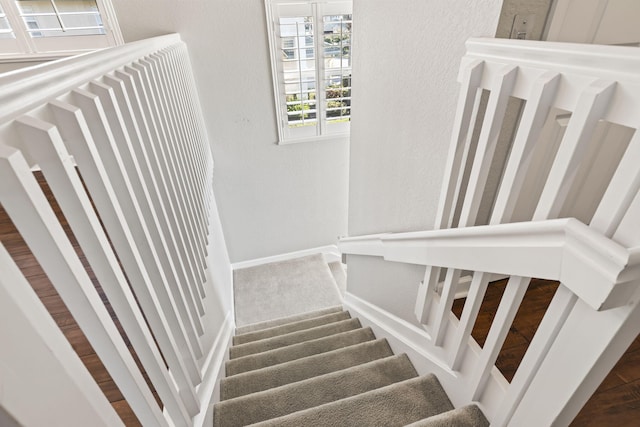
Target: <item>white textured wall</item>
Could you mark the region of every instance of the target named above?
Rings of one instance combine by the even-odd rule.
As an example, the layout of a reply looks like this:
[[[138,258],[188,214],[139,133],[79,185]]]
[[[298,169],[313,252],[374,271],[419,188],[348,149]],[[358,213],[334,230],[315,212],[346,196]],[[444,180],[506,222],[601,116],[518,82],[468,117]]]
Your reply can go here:
[[[464,51],[464,41],[472,36],[494,36],[500,12],[502,0],[471,1],[467,0],[354,0],[354,57],[353,118],[351,142],[349,213],[349,235],[356,235],[380,232],[427,229],[433,226],[457,99],[458,87],[456,80],[459,63]]]
[[[347,213],[348,144],[336,142],[308,143],[283,146],[275,145],[277,134],[268,51],[264,2],[260,0],[177,1],[173,0],[113,0],[125,41],[130,41],[178,31],[189,48],[216,163],[215,190],[231,261],[235,262],[335,243],[338,236],[346,234]]]
[[[466,38],[474,36],[494,36],[503,0],[470,1],[466,0],[354,0],[354,58],[353,117],[351,142],[349,213],[349,235],[431,229],[434,223],[458,95],[457,73]],[[386,309],[407,320],[411,320],[418,282],[422,279],[424,268],[390,263],[375,258],[349,257],[349,291]]]
[[[640,27],[637,20],[640,15],[640,3],[636,0],[555,0],[555,12],[550,22],[546,40],[568,42],[604,44],[633,44],[637,46],[640,42]]]

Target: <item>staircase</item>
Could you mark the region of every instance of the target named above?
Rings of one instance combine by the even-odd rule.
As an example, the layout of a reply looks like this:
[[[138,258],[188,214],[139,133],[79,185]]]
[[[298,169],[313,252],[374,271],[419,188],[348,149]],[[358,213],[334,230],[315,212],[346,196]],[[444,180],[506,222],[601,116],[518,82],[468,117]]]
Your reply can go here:
[[[214,427],[225,427],[252,425],[267,426],[442,426],[479,427],[489,424],[478,407],[472,404],[455,410],[435,375],[419,376],[406,354],[394,355],[386,339],[377,339],[370,328],[363,328],[358,320],[340,307],[335,307],[301,315],[246,326],[237,329],[225,368],[227,373],[220,385],[221,401],[214,406]]]
[[[65,339],[57,312],[48,312],[27,279],[37,263],[57,292],[45,298],[66,307],[95,352],[90,365],[102,364],[140,424],[151,427],[205,427],[214,415],[216,425],[440,425],[525,426],[568,425],[640,332],[640,131],[640,76],[640,52],[634,48],[501,40],[470,39],[461,65],[459,102],[434,228],[423,231],[354,236],[339,240],[353,279],[367,267],[361,256],[424,267],[424,281],[415,276],[416,295],[387,283],[372,283],[373,300],[353,286],[333,303],[306,298],[317,305],[302,312],[339,303],[389,341],[379,340],[341,308],[240,329],[225,367],[224,359],[233,329],[234,278],[213,190],[214,163],[186,46],[177,35],[168,35],[91,53],[0,76],[0,203],[18,232],[0,243],[0,377],[2,381],[1,410],[23,426],[115,426],[124,424],[109,402],[115,388],[100,390],[104,377],[90,374],[74,341]],[[560,282],[510,383],[494,367],[530,286],[530,277]],[[502,173],[487,226],[479,215],[497,159],[498,139],[507,108],[512,98],[525,101]],[[509,277],[481,347],[471,336],[495,274]],[[452,311],[462,274],[472,274],[467,297],[459,318]],[[13,255],[3,246],[17,236],[38,262],[26,263],[22,253]],[[59,208],[54,210],[34,174],[38,167]],[[213,403],[216,381],[223,366],[222,401]],[[385,297],[406,301],[404,307],[383,307]],[[389,345],[408,354],[394,356]]]

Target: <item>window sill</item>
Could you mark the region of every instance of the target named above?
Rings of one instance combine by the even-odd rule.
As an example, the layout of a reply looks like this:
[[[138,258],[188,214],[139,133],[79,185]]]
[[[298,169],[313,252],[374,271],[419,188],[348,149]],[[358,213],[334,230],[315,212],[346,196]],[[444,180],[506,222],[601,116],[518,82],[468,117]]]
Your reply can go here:
[[[287,145],[303,143],[322,142],[332,141],[343,142],[349,142],[351,136],[347,133],[342,134],[336,134],[321,136],[316,136],[304,138],[299,138],[283,140],[278,141],[276,145]]]

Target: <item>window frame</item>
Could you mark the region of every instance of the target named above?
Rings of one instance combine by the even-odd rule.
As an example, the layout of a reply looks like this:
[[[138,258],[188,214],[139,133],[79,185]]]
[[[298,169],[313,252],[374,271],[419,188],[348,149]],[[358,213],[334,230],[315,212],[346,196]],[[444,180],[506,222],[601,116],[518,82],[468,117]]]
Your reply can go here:
[[[350,120],[342,123],[328,123],[325,104],[329,101],[326,96],[324,59],[324,17],[334,15],[352,15],[352,0],[265,0],[265,4],[272,75],[273,91],[278,133],[278,145],[327,140],[337,140],[348,141],[350,132]],[[284,61],[278,56],[281,52],[281,39],[279,29],[279,18],[284,17],[303,17],[310,15],[313,19],[313,29],[315,57],[315,89],[317,122],[315,126],[290,127],[288,123],[287,105],[284,81]],[[350,40],[353,45],[353,32]]]
[[[83,35],[59,37],[53,37],[31,38],[15,0],[0,0],[0,6],[16,38],[0,38],[0,63],[7,62],[21,62],[51,60],[83,53],[95,50],[125,44],[118,24],[115,12],[110,0],[95,0],[105,31],[105,35]]]

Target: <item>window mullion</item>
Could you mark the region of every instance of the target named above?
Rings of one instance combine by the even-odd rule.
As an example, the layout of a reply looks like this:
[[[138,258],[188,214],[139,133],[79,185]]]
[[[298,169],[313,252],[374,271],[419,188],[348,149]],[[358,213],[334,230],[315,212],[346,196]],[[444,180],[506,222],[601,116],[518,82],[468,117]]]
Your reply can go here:
[[[0,53],[0,61],[49,59],[61,57],[120,44],[123,42],[117,23],[110,0],[93,0],[96,8],[91,8],[91,14],[82,12],[88,10],[89,6],[82,7],[77,12],[66,13],[60,2],[56,3],[55,0],[45,0],[37,3],[42,6],[46,5],[47,11],[36,10],[32,13],[22,13],[23,8],[17,0],[0,0],[3,9],[8,23],[13,31],[15,38],[5,38]],[[70,21],[66,20],[63,16],[71,16]],[[37,28],[32,28],[32,21]],[[46,24],[52,24],[52,29]],[[55,20],[59,21],[53,25]]]
[[[346,45],[344,30],[341,23],[332,23],[343,14],[351,14],[351,2],[342,0],[265,0],[274,91],[274,97],[278,119],[278,129],[279,143],[303,142],[328,137],[339,137],[348,136],[349,128],[349,119],[328,121],[338,113],[342,115],[343,111],[335,106],[349,103],[343,99],[346,93],[342,86],[335,88],[328,85],[348,72],[348,64],[339,62],[343,60],[340,56]],[[298,43],[294,46],[293,40],[301,41],[302,27],[295,31],[291,23],[304,17],[313,29],[306,27],[305,48],[302,52]],[[340,33],[329,37],[330,42],[325,41],[325,31]],[[325,15],[330,16],[331,24],[325,26]],[[283,34],[290,34],[291,40],[285,40]],[[315,57],[311,60],[310,53],[313,49]],[[333,97],[335,102],[329,103],[329,96]],[[300,87],[296,87],[294,81],[300,82]],[[310,108],[307,118],[305,107]],[[326,77],[327,72],[333,79]],[[344,115],[349,117],[349,110]],[[326,49],[330,44],[331,50]],[[339,40],[333,41],[336,36]]]
[[[15,0],[0,0],[8,21],[13,31],[21,50],[27,53],[36,53],[35,47],[26,29],[23,19],[21,18],[18,6]]]
[[[326,90],[324,82],[324,75],[325,71],[324,62],[323,29],[322,8],[321,4],[315,3],[313,7],[314,33],[316,56],[316,107],[318,119],[318,136],[326,134]]]
[[[49,0],[54,11],[56,17],[60,25],[63,32],[66,31],[65,25],[62,19],[59,11],[56,4],[55,4],[54,0]]]

